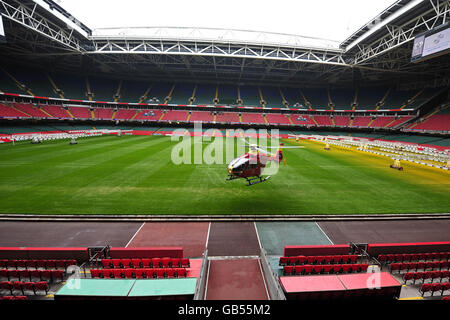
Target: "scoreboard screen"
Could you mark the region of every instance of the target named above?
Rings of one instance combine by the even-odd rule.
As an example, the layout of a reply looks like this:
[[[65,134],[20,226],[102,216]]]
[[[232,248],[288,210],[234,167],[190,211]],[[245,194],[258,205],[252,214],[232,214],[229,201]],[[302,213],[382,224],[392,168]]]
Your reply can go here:
[[[415,37],[411,57],[411,61],[416,62],[442,55],[450,52],[450,27],[449,23],[448,23],[422,34]]]

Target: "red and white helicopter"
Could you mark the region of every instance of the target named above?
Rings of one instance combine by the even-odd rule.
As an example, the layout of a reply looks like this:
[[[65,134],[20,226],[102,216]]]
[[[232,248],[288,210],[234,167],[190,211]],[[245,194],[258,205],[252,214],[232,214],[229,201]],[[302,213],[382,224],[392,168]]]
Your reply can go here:
[[[272,147],[267,147],[267,149],[278,149],[276,153],[272,154],[256,145],[247,143],[244,139],[243,141],[249,145],[250,151],[232,160],[229,164],[227,169],[229,175],[227,181],[243,178],[247,181],[249,186],[267,181],[271,176],[262,177],[263,170],[269,162],[274,162],[278,164],[284,159],[282,151],[283,148],[305,148],[301,146],[285,146],[281,142],[280,146]]]

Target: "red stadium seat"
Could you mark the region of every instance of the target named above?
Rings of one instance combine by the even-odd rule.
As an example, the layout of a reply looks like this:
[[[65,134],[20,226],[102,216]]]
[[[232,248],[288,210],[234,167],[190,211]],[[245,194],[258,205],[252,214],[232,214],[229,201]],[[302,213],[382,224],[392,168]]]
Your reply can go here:
[[[8,278],[9,281],[9,273],[7,269],[1,269],[0,272],[0,277]]]
[[[447,261],[443,260],[439,262],[439,269],[442,270],[449,269],[449,261]]]
[[[133,278],[133,279],[137,278],[137,275],[136,270],[137,270],[139,269],[134,269],[130,268],[125,270],[125,274],[126,278]]]
[[[182,257],[181,262],[182,267],[190,267],[190,262],[189,258],[183,258]]]
[[[386,263],[387,259],[386,255],[384,254],[379,254],[377,258],[378,261],[382,264]]]
[[[46,263],[47,268],[51,268],[55,269],[56,267],[56,260],[47,260]]]
[[[181,265],[181,259],[179,258],[173,258],[171,259],[172,267],[180,267]]]
[[[331,264],[333,260],[333,256],[324,256],[324,263],[327,264]]]
[[[292,266],[286,265],[288,266],[284,266],[283,271],[285,276],[286,275],[291,275],[293,274],[294,266]]]
[[[28,278],[31,282],[31,276],[30,271],[25,269],[26,270],[20,270],[18,271],[19,275],[19,279]]]
[[[121,259],[111,259],[113,266],[113,268],[122,268],[124,267]]]
[[[56,268],[62,268],[66,269],[67,267],[67,261],[69,260],[56,260]]]
[[[42,277],[41,270],[30,270],[30,273],[29,274],[31,278],[40,278],[38,279],[42,280]]]
[[[359,264],[358,267],[358,272],[367,272],[369,265],[370,264]]]
[[[432,288],[432,285],[428,283],[424,283],[421,288],[420,291],[422,294],[423,297],[426,292],[430,292]]]
[[[114,270],[116,269],[104,269],[104,272],[105,278],[113,278],[111,279],[115,278],[115,274]]]
[[[150,268],[154,265],[152,265],[152,260],[149,258],[143,258],[142,261],[143,268]]]
[[[329,274],[332,269],[334,272],[334,266],[332,265],[324,265],[323,268],[323,273],[328,274]]]
[[[431,288],[432,296],[433,296],[435,292],[440,292],[442,290],[442,286],[441,283],[433,283],[431,284]]]
[[[298,257],[287,257],[287,265],[297,265],[298,263]]]
[[[62,270],[52,270],[52,275],[53,279],[60,279],[62,282],[64,279],[64,271]]]
[[[289,258],[287,257],[280,257],[279,264],[280,266],[284,266],[288,264]]]
[[[100,276],[100,270],[96,269],[92,269],[90,270],[91,278],[104,278],[102,277],[104,276]],[[103,273],[101,274],[103,275]]]
[[[52,280],[52,272],[49,270],[42,270],[40,271],[41,275],[42,280],[43,279],[47,279]]]
[[[121,259],[122,264],[124,268],[130,268],[130,267],[132,268],[133,267],[131,259]]]
[[[439,256],[439,260],[447,260],[448,258],[448,253],[446,252],[441,252]]]
[[[166,273],[168,278],[174,278],[174,268],[168,268],[167,270],[166,268]]]
[[[325,263],[325,257],[323,256],[315,256],[314,263],[317,264],[321,264]]]
[[[23,285],[23,289],[26,290],[33,291],[34,294],[36,294],[35,287],[35,282],[24,282]]]
[[[444,294],[445,291],[450,290],[450,282],[444,282],[446,283],[442,283],[442,290],[441,294]]]
[[[20,290],[24,296],[23,285],[21,284],[24,284],[20,281],[13,281],[12,283],[13,289],[18,290]]]
[[[397,270],[400,271],[400,263],[391,263],[390,266],[390,271],[392,272]]]
[[[403,260],[403,255],[401,254],[395,254],[394,257],[395,261],[398,262],[402,262]]]
[[[11,277],[12,278],[20,279],[19,271],[17,270],[8,270],[8,281]]]
[[[65,264],[66,268],[70,266],[77,266],[77,261],[74,259],[68,259],[70,260],[65,260]]]
[[[122,268],[120,269],[115,269],[113,270],[114,274],[114,278],[118,279],[123,278],[125,278],[125,274],[123,269]]]
[[[426,278],[427,279],[431,279],[431,272],[427,271],[425,271],[423,272],[423,276],[422,278],[425,283]]]
[[[147,271],[148,270],[144,268],[142,269],[135,269],[134,271],[137,279],[146,278],[148,278]]]
[[[350,255],[349,258],[349,262],[352,263],[356,263],[358,258],[358,255]]]
[[[7,266],[7,261],[9,261],[5,259],[1,259],[0,262],[0,268],[5,268],[6,270]]]
[[[304,270],[305,270],[304,266],[294,266],[293,269],[293,274],[298,275],[304,274]]]
[[[425,262],[418,262],[416,267],[416,271],[419,270],[425,270]]]
[[[425,279],[424,278],[424,272],[414,272],[413,274],[414,284],[415,282],[415,281],[420,279],[421,280]]]
[[[313,265],[305,265],[303,266],[304,268],[304,274],[310,274],[312,273],[312,269]]]
[[[167,268],[171,267],[171,258],[165,257],[163,258],[161,258],[161,264],[163,268]]]
[[[162,263],[161,258],[152,258],[152,262],[153,268],[160,268],[162,267]]]
[[[434,254],[432,253],[425,253],[424,256],[425,256],[425,260],[428,261],[433,260],[434,258]]]
[[[408,280],[413,280],[414,278],[414,273],[410,272],[406,272],[403,276],[404,283],[406,284]]]
[[[112,259],[102,259],[102,261],[101,262],[103,267],[106,268],[113,268],[114,266],[112,262]]]
[[[403,259],[402,257],[403,262],[410,262],[412,257],[412,255],[410,254],[403,254]]]
[[[347,264],[343,264],[342,266],[344,274],[345,273],[350,273],[354,270],[353,269],[352,265]]]
[[[131,259],[132,266],[135,268],[143,268],[143,266],[142,259]]]
[[[306,258],[306,262],[304,262],[310,265],[314,264],[316,260],[316,257],[312,256],[307,256]]]
[[[1,281],[0,284],[0,289],[9,290],[12,295],[13,293],[13,285],[11,281]]]
[[[47,265],[46,260],[36,260],[36,268],[40,268],[47,269]]]
[[[321,265],[314,265],[312,268],[312,273],[315,274],[320,274],[322,272],[323,268]]]
[[[178,277],[187,277],[187,272],[185,268],[178,268]]]
[[[439,252],[434,252],[433,255],[434,260],[440,260],[441,253]]]
[[[410,262],[408,263],[407,264],[407,271],[414,270],[415,270],[417,266],[417,262]]]
[[[395,255],[393,254],[388,254],[386,255],[387,261],[388,262],[394,262],[395,260]]]
[[[7,264],[6,262],[7,268],[13,268],[17,269],[17,260],[7,260]]]
[[[166,273],[164,269],[161,268],[157,268],[156,271],[156,277],[159,278],[164,278],[166,277]]]
[[[47,283],[48,282],[36,282],[35,284],[35,288],[38,290],[44,290],[47,295],[49,287]]]

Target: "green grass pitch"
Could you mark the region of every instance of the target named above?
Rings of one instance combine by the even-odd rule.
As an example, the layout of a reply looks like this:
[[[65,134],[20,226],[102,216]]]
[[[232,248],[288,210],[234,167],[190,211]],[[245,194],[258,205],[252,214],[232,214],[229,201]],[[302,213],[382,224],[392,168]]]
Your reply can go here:
[[[68,140],[45,142],[39,145],[33,145],[27,142],[0,145],[0,213],[39,214],[212,214],[240,215],[251,214],[334,214],[435,213],[450,212],[450,173],[435,169],[406,165],[404,171],[389,169],[390,160],[347,150],[324,151],[323,146],[312,142],[303,142],[305,149],[288,149],[284,151],[287,162],[269,181],[249,187],[244,180],[225,181],[227,175],[226,164],[175,165],[171,160],[172,147],[178,142],[172,142],[169,137],[153,136],[110,136],[80,139],[78,145],[70,146]],[[203,149],[209,144],[203,143]]]

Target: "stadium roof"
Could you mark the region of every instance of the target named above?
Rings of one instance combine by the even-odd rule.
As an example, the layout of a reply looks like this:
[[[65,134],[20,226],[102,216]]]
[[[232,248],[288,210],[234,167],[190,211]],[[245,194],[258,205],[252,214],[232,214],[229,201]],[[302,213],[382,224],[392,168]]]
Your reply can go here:
[[[290,33],[207,27],[165,27],[91,28],[76,18],[71,12],[51,0],[0,0],[0,8],[5,28],[7,43],[1,45],[0,59],[37,66],[53,71],[104,74],[108,76],[146,78],[175,81],[216,81],[266,84],[338,84],[347,85],[364,80],[377,82],[427,81],[449,77],[450,65],[448,55],[415,64],[410,63],[412,41],[416,35],[450,21],[450,0],[399,0],[377,15],[341,43],[316,36],[314,28],[310,29],[312,36],[299,36],[293,29]],[[331,22],[322,24],[331,34],[334,26]],[[162,13],[166,21],[173,21],[171,15]],[[268,26],[275,25],[272,21],[264,21]],[[99,12],[91,8],[87,11]],[[147,14],[150,18],[157,15]]]

